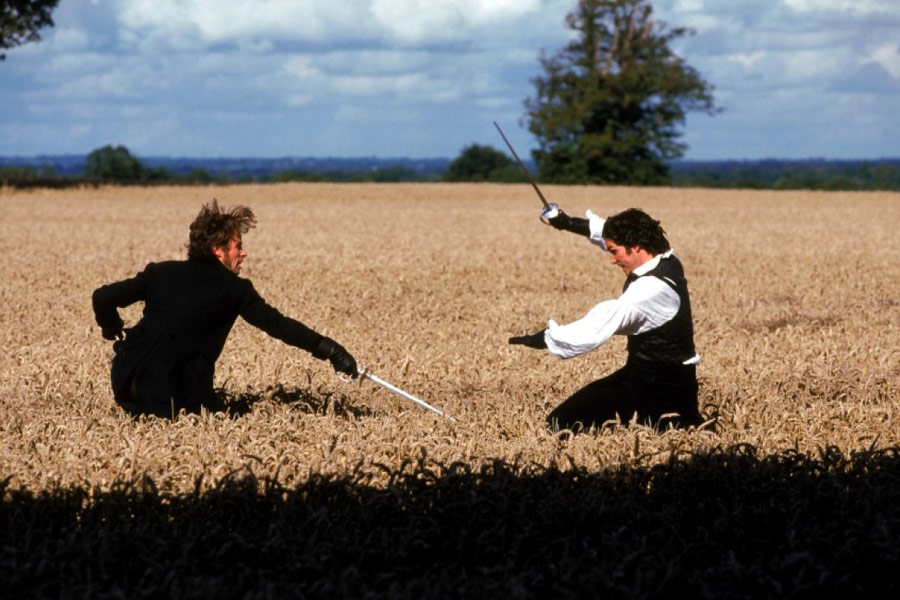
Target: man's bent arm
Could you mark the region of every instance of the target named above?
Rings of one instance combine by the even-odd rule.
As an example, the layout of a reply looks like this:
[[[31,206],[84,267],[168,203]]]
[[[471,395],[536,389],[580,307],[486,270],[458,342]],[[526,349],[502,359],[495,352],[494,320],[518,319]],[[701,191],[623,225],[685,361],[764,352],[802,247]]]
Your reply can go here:
[[[128,306],[143,299],[144,295],[144,276],[143,271],[133,278],[102,286],[96,289],[92,295],[92,305],[96,321],[103,331],[111,331],[120,332],[124,325],[117,309]]]

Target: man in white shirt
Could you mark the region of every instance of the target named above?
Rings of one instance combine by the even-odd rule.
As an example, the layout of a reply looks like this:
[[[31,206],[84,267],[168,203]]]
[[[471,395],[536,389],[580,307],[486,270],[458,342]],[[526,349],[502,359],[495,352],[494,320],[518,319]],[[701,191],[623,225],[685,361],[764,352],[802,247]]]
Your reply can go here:
[[[579,320],[562,325],[551,319],[546,328],[534,334],[509,338],[509,343],[547,349],[558,358],[570,358],[594,350],[616,334],[628,336],[628,356],[625,366],[614,373],[582,388],[553,410],[547,418],[548,426],[555,431],[566,429],[576,432],[617,420],[626,423],[636,417],[637,421],[659,427],[699,425],[702,421],[697,406],[696,364],[700,362],[694,346],[690,300],[682,265],[673,252],[659,223],[641,210],[632,208],[604,220],[588,210],[585,218],[571,217],[561,211],[548,221],[555,228],[586,236],[592,242],[610,253],[612,265],[620,267],[626,276],[622,294],[617,298],[600,302]]]

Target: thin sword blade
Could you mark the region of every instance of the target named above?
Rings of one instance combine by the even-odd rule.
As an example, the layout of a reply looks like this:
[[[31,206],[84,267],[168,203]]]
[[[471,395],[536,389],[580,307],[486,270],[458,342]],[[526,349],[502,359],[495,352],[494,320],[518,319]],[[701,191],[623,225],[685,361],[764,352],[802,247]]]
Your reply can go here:
[[[368,372],[363,372],[361,375],[386,389],[407,399],[424,408],[450,420],[455,422],[454,418],[444,414],[445,413],[423,401],[378,377]]]
[[[543,195],[536,182],[522,161],[519,157],[497,122],[495,120],[493,123],[509,149],[520,167],[523,173],[531,184],[542,202],[545,208],[549,208],[550,205]]]

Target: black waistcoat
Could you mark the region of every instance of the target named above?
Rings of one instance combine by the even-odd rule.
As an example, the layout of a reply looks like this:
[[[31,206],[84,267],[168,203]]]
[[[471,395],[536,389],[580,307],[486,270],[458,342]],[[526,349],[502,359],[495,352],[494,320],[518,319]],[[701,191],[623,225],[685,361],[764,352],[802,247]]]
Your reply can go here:
[[[680,308],[672,319],[658,328],[639,334],[627,336],[628,363],[645,363],[672,365],[681,364],[695,355],[691,307],[687,285],[682,265],[674,255],[661,259],[657,267],[640,276],[630,275],[626,281],[623,291],[639,277],[654,276],[670,286],[680,297]]]

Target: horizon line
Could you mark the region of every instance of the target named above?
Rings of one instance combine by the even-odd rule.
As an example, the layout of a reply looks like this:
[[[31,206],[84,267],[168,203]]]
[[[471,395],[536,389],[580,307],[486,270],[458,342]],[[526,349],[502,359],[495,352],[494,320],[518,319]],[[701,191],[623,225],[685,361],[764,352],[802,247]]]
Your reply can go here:
[[[418,160],[429,161],[455,160],[456,156],[407,156],[399,155],[389,156],[367,155],[290,155],[268,156],[245,155],[237,156],[170,155],[158,154],[134,154],[135,157],[145,159],[185,160],[259,160],[264,161],[287,160],[363,160],[382,161],[399,160],[414,161]],[[875,161],[900,161],[900,154],[893,156],[863,157],[830,157],[822,156],[788,157],[769,156],[752,158],[747,157],[739,158],[732,157],[722,158],[684,158],[674,159],[664,162],[731,162],[796,161],[858,162]],[[48,158],[85,158],[91,153],[86,153],[44,153],[27,155],[23,154],[0,154],[0,159],[36,160]]]

